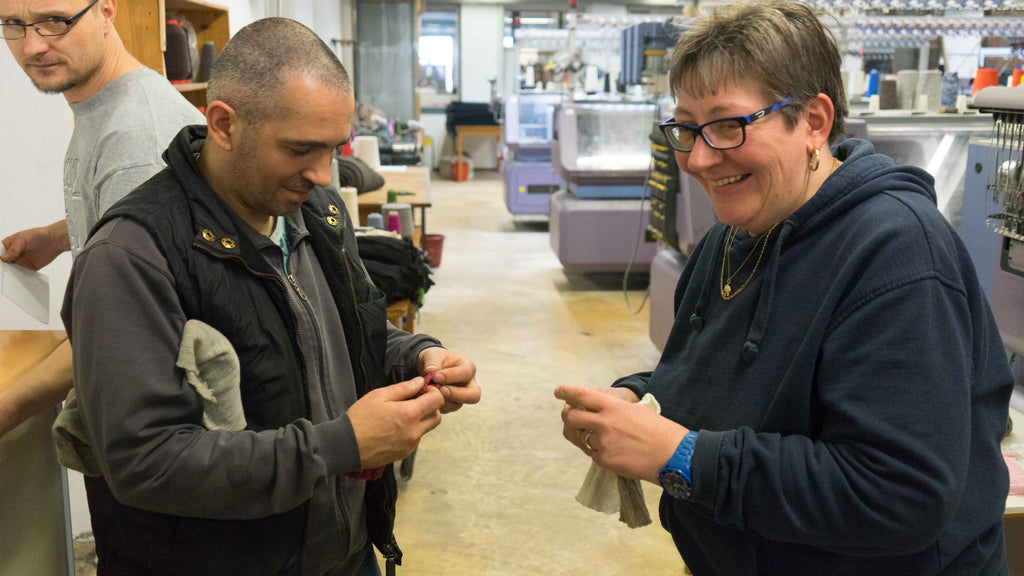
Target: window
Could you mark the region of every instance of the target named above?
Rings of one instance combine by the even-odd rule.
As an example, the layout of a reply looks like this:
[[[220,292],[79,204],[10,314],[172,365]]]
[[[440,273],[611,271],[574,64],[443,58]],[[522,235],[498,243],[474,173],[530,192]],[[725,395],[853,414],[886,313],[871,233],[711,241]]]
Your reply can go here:
[[[420,17],[420,32],[418,46],[419,77],[417,85],[421,89],[433,91],[438,94],[456,94],[458,89],[458,7],[454,5],[428,5]]]

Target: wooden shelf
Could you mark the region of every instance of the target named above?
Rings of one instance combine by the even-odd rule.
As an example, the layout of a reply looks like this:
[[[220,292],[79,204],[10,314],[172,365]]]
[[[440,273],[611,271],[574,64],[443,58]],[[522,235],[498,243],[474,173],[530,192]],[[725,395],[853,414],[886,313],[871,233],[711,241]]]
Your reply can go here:
[[[191,82],[193,83],[181,84],[173,84],[179,92],[186,93],[196,91],[205,91],[207,87],[207,82]]]
[[[180,12],[191,22],[196,32],[197,45],[200,50],[205,43],[214,42],[218,55],[228,41],[230,33],[227,7],[203,0],[122,0],[118,5],[118,13],[114,25],[129,52],[148,67],[165,76],[164,53],[166,48],[165,27],[167,9]],[[189,85],[176,85],[189,101],[198,106],[206,106],[206,83],[196,83]]]

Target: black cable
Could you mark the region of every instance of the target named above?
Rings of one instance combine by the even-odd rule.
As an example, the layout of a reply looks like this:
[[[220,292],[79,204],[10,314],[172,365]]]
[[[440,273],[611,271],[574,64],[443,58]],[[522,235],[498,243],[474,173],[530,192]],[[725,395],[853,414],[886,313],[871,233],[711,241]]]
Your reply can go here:
[[[648,300],[651,290],[650,280],[642,301],[637,309],[633,310],[630,302],[628,288],[628,280],[631,270],[633,264],[636,260],[638,253],[640,244],[645,235],[644,216],[644,202],[649,199],[649,181],[654,164],[653,155],[648,166],[647,172],[645,177],[640,200],[640,229],[636,241],[631,259],[627,264],[626,270],[623,277],[623,291],[625,300],[627,307],[633,315],[639,314],[643,309]]]

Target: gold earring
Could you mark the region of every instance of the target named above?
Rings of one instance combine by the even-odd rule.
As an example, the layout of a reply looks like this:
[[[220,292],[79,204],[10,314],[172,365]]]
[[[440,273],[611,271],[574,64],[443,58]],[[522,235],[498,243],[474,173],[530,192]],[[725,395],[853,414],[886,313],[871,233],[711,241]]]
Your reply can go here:
[[[816,148],[814,151],[814,156],[813,160],[809,161],[809,167],[812,172],[817,170],[820,164],[820,156],[819,152]]]

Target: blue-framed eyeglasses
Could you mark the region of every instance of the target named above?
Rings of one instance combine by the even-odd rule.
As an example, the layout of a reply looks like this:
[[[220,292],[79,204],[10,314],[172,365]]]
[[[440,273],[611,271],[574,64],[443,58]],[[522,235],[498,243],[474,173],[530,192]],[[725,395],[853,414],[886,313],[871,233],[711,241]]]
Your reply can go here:
[[[0,22],[0,38],[7,40],[14,40],[26,38],[28,26],[34,28],[39,35],[45,37],[60,36],[68,33],[73,26],[99,1],[93,0],[88,6],[78,13],[68,18],[52,17],[32,23],[22,23],[15,20]]]
[[[661,130],[673,150],[686,153],[691,152],[695,146],[698,135],[704,140],[709,147],[718,150],[727,150],[737,148],[745,142],[746,134],[745,130],[746,126],[791,103],[793,97],[788,97],[783,100],[753,113],[749,115],[723,118],[711,121],[699,126],[668,121],[660,125]]]

